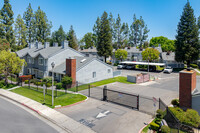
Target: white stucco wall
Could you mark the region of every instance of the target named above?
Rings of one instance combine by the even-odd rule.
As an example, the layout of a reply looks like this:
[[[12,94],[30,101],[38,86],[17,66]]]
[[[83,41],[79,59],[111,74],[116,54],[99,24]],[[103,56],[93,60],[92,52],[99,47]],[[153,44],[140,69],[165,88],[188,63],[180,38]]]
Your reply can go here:
[[[76,72],[76,80],[81,83],[89,83],[98,81],[110,78],[114,77],[113,76],[113,72],[112,67],[110,67],[107,65],[97,60],[94,60],[88,64],[84,67]],[[94,79],[93,76],[93,72],[96,72],[96,76]],[[108,73],[108,69],[110,69],[110,73]]]
[[[83,55],[81,53],[77,52],[73,51],[75,50],[68,49],[66,49],[62,51],[53,56],[48,59],[48,71],[52,69],[51,66],[51,64],[54,60],[55,64],[55,67],[61,64],[66,61],[66,57],[67,58],[75,56],[78,56],[83,57]]]

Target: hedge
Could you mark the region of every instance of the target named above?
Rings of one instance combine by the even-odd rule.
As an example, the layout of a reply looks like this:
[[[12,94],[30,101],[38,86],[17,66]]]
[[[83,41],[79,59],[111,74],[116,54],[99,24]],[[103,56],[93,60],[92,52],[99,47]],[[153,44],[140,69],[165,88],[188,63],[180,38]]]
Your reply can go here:
[[[198,68],[198,65],[196,64],[191,64],[189,65],[193,68]]]
[[[24,83],[27,84],[29,83],[29,80],[25,80]]]
[[[150,124],[150,128],[155,131],[158,131],[160,126],[154,122],[151,122]]]
[[[164,125],[161,127],[161,133],[170,133],[170,128],[168,126]]]
[[[63,85],[62,83],[57,83],[56,85],[56,89],[61,89]]]

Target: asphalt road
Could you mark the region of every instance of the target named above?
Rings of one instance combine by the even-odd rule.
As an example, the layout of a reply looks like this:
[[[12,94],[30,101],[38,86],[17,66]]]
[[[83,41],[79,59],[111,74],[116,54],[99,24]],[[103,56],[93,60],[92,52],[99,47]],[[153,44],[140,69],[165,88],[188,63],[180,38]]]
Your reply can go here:
[[[14,104],[0,97],[0,132],[3,133],[48,133],[58,133],[55,129],[50,126],[35,116],[34,116],[30,113]]]

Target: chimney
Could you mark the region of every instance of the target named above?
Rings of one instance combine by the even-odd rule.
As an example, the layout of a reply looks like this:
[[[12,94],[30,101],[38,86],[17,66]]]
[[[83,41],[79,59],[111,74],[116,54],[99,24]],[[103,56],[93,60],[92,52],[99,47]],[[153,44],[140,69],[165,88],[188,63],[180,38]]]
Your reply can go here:
[[[69,41],[65,40],[61,43],[63,49],[67,48],[68,46],[68,42]]]
[[[40,42],[36,42],[36,47],[37,49],[42,48],[42,43]]]
[[[68,58],[70,59],[66,59],[66,75],[67,75],[72,78],[72,86],[76,85],[76,59]]]
[[[58,47],[58,43],[54,42],[53,45],[53,47]]]
[[[196,72],[193,70],[182,70],[179,74],[179,106],[185,110],[185,109],[193,107],[192,106],[192,93],[196,87]]]
[[[33,48],[34,46],[34,44],[32,43],[28,43],[29,49]]]
[[[49,42],[45,42],[44,44],[44,48],[48,48],[50,45],[50,43]]]

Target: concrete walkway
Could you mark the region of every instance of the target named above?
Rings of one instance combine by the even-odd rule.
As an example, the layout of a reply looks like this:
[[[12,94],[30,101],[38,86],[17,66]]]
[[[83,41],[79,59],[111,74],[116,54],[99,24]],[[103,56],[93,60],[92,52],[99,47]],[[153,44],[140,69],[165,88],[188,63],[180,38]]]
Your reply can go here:
[[[65,131],[71,133],[95,133],[94,131],[87,127],[79,123],[65,115],[61,113],[42,104],[30,99],[15,93],[8,91],[9,90],[0,89],[0,95],[7,98],[12,100],[20,104],[25,106],[30,109],[36,112],[43,117],[49,120],[53,123],[60,127]]]
[[[198,73],[200,73],[200,71],[197,69],[193,69]]]

